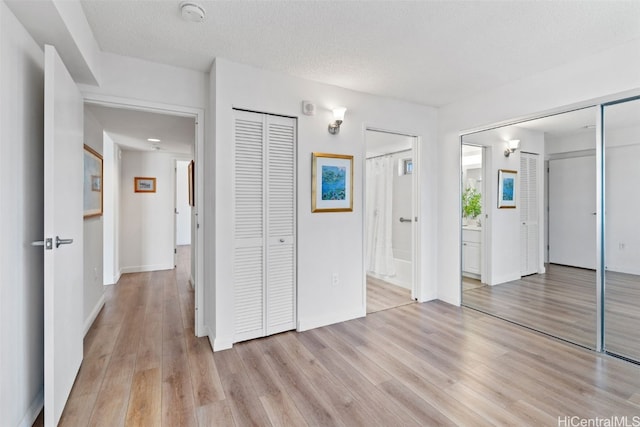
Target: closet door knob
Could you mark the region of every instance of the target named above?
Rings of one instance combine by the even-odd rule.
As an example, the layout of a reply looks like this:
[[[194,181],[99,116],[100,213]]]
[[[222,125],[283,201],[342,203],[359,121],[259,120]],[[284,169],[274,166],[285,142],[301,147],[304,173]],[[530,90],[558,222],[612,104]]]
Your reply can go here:
[[[280,238],[279,241],[280,243],[284,243],[285,241],[285,239],[284,238]]]

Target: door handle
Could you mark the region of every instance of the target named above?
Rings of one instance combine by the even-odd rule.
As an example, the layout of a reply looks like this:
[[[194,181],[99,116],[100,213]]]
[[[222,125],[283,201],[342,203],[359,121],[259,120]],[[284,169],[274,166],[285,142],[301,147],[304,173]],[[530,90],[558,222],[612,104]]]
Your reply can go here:
[[[284,243],[285,241],[285,239],[284,238],[280,238],[279,241],[280,243]]]
[[[50,238],[48,238],[42,241],[35,241],[31,242],[31,246],[44,246],[46,250],[52,250],[53,245],[52,243],[52,239]]]
[[[56,248],[59,248],[60,245],[67,244],[71,244],[73,243],[73,239],[60,239],[59,236],[56,236]]]

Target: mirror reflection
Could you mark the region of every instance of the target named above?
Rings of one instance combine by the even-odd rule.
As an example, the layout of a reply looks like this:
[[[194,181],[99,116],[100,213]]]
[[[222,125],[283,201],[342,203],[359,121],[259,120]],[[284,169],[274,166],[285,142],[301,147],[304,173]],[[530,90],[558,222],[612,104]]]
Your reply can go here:
[[[595,124],[598,110],[594,107],[570,112],[467,135],[462,138],[462,189],[462,304],[586,347],[596,348],[596,270],[598,258],[596,252],[596,137]]]
[[[636,227],[638,223],[640,207],[640,199],[637,195],[637,188],[640,183],[640,107],[640,100],[636,100],[604,107],[605,203],[605,253],[604,346],[606,351],[640,362],[640,271],[640,229]]]

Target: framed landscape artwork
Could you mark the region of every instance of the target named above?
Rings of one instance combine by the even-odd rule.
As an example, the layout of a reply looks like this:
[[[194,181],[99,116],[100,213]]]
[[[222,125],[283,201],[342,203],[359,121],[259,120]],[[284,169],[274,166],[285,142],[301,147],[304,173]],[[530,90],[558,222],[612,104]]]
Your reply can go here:
[[[84,144],[84,172],[83,195],[83,214],[84,218],[88,218],[102,215],[103,211],[103,194],[102,190],[103,164],[103,157],[90,147]]]
[[[156,193],[156,177],[134,177],[134,189],[136,193]]]
[[[500,169],[498,172],[498,208],[516,208],[516,183],[517,171]]]
[[[312,153],[312,212],[349,212],[353,211],[353,156],[349,155],[330,154],[322,153]]]

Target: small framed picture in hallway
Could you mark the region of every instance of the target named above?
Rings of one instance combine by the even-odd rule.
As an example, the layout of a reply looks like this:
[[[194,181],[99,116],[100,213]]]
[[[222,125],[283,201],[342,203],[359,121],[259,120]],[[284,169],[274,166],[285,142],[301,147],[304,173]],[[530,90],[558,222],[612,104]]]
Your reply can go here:
[[[136,193],[156,193],[156,177],[134,177],[134,189]]]
[[[516,208],[516,183],[517,171],[500,169],[498,172],[498,208]]]
[[[330,154],[322,153],[312,153],[312,212],[349,212],[353,211],[353,156],[349,155]]]
[[[103,165],[103,159],[101,155],[86,144],[84,146],[84,165],[83,214],[84,218],[88,218],[102,215],[103,211],[102,183]]]

